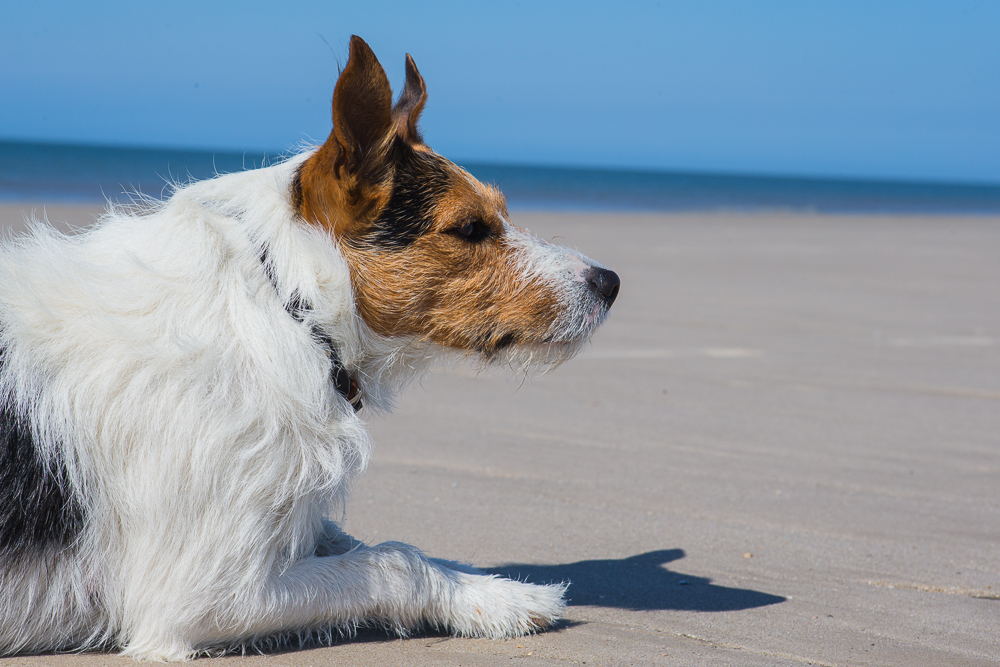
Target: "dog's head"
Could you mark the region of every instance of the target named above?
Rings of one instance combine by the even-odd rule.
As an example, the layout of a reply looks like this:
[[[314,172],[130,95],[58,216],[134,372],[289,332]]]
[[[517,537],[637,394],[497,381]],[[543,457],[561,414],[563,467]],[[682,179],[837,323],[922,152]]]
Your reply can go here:
[[[427,98],[424,82],[411,57],[407,55],[405,88],[394,106],[388,79],[368,44],[356,36],[351,40],[349,61],[338,79],[333,96],[333,129],[327,141],[300,167],[292,188],[293,201],[302,219],[325,228],[335,237],[350,268],[355,297],[361,317],[374,332],[385,337],[409,337],[475,353],[488,360],[525,358],[556,362],[572,354],[605,318],[620,289],[618,275],[575,251],[548,243],[509,223],[505,201],[500,191],[479,181],[426,146],[416,125]]]

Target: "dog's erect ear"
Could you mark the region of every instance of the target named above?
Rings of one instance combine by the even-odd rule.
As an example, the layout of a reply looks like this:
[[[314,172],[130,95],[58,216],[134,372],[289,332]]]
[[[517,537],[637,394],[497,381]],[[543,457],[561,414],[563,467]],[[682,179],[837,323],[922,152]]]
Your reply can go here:
[[[392,112],[393,118],[398,136],[410,143],[424,143],[417,127],[417,123],[427,99],[426,87],[423,79],[419,72],[411,55],[406,54],[406,79],[404,88]]]
[[[344,166],[351,172],[363,172],[374,166],[371,162],[380,158],[385,143],[392,131],[393,123],[391,88],[384,71],[370,47],[359,36],[351,36],[349,61],[336,82],[332,105],[333,135],[339,147],[337,163],[338,168]]]
[[[338,235],[354,224],[363,224],[388,196],[386,180],[391,167],[388,153],[392,142],[395,138],[391,90],[385,73],[371,49],[360,37],[351,36],[349,59],[335,86],[332,107],[333,129],[327,140],[299,169],[291,187],[291,202],[303,219],[321,224]]]

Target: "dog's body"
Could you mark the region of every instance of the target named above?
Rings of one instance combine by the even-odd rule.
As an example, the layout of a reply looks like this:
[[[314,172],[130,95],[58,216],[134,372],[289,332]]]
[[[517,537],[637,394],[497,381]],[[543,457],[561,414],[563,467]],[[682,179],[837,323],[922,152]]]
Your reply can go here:
[[[467,636],[507,637],[547,627],[561,614],[564,585],[539,586],[478,574],[469,567],[428,559],[407,544],[360,545],[324,518],[368,460],[369,438],[351,403],[356,393],[374,409],[388,409],[394,393],[448,349],[492,362],[551,363],[568,358],[602,321],[618,290],[617,276],[575,252],[547,244],[508,224],[501,196],[425,147],[415,127],[426,93],[410,59],[406,88],[394,108],[382,69],[364,43],[356,37],[334,96],[334,131],[326,144],[276,166],[191,184],[142,215],[112,210],[93,230],[71,238],[40,228],[3,249],[0,260],[0,653],[111,646],[142,659],[184,659],[202,650],[245,644],[269,636],[379,623],[401,631],[428,626]]]

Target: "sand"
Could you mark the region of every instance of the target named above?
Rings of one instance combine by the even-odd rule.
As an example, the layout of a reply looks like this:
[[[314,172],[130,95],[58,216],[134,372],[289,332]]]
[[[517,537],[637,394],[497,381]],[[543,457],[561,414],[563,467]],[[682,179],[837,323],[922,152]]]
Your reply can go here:
[[[392,416],[372,418],[375,458],[347,505],[346,529],[366,541],[403,540],[432,555],[462,560],[533,581],[571,580],[566,621],[555,631],[511,641],[463,640],[427,633],[403,641],[372,631],[333,646],[217,661],[234,665],[628,665],[997,665],[1000,653],[1000,218],[973,218],[756,214],[524,214],[514,220],[546,237],[558,237],[619,271],[624,286],[607,324],[578,358],[547,375],[521,380],[457,370],[436,373],[404,394]],[[132,664],[113,655],[9,658],[10,666]],[[85,225],[96,208],[48,207],[50,219]],[[20,206],[0,206],[0,225],[20,221]]]

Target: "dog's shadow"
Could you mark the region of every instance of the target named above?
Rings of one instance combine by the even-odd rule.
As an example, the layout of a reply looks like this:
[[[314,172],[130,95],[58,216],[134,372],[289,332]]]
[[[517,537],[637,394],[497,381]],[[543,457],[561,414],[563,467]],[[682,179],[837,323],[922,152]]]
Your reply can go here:
[[[733,588],[712,584],[710,579],[677,573],[665,568],[664,564],[684,558],[685,552],[681,549],[668,549],[649,552],[621,559],[607,559],[580,561],[573,563],[549,565],[525,564],[506,564],[483,571],[533,583],[548,583],[569,582],[568,604],[572,606],[597,606],[636,610],[674,610],[708,612],[745,610],[783,602],[787,598],[749,589]]]
[[[737,611],[767,606],[785,601],[783,597],[749,589],[733,588],[712,584],[710,579],[673,572],[662,566],[686,556],[682,548],[653,551],[622,559],[603,559],[551,565],[523,564],[507,564],[479,571],[538,584],[569,582],[568,604],[572,606],[597,606],[636,610],[671,610],[704,612]],[[398,635],[386,628],[364,627],[345,636],[335,634],[300,636],[275,641],[273,645],[257,645],[254,650],[264,653],[282,653],[346,643],[386,642],[398,639]],[[558,631],[578,625],[579,621],[560,620],[551,630]],[[413,633],[409,637],[440,637],[441,633],[427,629]]]

